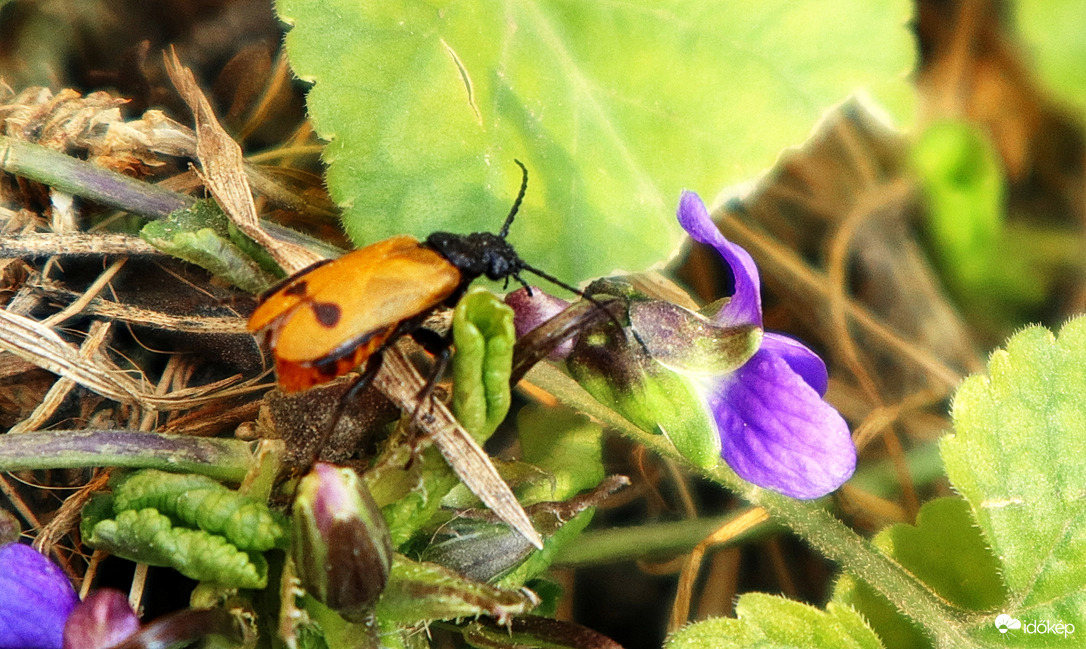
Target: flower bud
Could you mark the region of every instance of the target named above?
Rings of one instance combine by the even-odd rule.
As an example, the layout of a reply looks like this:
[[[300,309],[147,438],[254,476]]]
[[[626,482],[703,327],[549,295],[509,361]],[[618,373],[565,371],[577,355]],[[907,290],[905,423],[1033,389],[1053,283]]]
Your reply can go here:
[[[301,482],[293,512],[293,536],[292,553],[298,575],[304,588],[316,599],[352,622],[363,622],[368,618],[387,581],[391,564],[392,550],[388,528],[382,514],[362,480],[353,470],[318,462]]]
[[[137,616],[130,606],[124,593],[114,589],[99,589],[91,592],[86,599],[78,604],[69,616],[64,628],[63,649],[106,649],[118,644],[140,629],[140,624]]]
[[[504,302],[514,309],[514,325],[517,338],[520,338],[567,308],[569,303],[559,298],[552,296],[537,288],[532,290],[530,294],[527,288],[521,288],[506,295]],[[573,340],[567,340],[560,344],[550,353],[549,358],[554,361],[558,361],[569,355],[573,348]]]

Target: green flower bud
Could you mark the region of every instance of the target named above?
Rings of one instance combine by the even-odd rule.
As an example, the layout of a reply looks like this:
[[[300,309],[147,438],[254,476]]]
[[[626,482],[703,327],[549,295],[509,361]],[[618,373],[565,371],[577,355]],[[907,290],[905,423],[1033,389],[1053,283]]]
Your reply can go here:
[[[300,483],[293,513],[293,536],[292,553],[297,572],[303,586],[310,595],[351,622],[365,622],[371,615],[375,604],[387,582],[391,564],[392,550],[388,528],[380,510],[361,479],[353,470],[319,462]]]

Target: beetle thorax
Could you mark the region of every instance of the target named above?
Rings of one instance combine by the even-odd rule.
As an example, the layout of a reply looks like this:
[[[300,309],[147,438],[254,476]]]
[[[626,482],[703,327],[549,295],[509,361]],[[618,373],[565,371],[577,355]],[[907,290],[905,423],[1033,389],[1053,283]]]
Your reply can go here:
[[[473,278],[485,275],[492,280],[500,280],[517,275],[525,266],[511,245],[505,239],[494,234],[485,232],[462,235],[444,232],[430,234],[425,243],[444,257],[467,277]]]

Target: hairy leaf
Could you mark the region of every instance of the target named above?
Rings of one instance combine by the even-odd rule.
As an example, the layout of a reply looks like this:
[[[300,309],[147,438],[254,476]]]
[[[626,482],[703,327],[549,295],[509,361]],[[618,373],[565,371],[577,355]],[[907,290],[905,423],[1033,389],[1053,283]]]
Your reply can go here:
[[[911,6],[903,0],[873,3],[856,0],[774,0],[755,4],[652,0],[617,3],[542,0],[534,2],[358,2],[354,0],[279,0],[278,15],[292,27],[285,44],[295,73],[314,84],[307,102],[316,131],[331,142],[325,152],[330,192],[345,209],[345,227],[359,245],[400,233],[495,231],[512,203],[521,179],[513,159],[523,160],[532,173],[527,197],[510,236],[527,261],[571,282],[621,269],[640,270],[658,262],[678,245],[682,234],[672,215],[682,188],[713,192],[768,168],[783,147],[801,142],[826,109],[860,88],[867,88],[902,116],[910,93],[906,78],[915,50],[906,27]]]

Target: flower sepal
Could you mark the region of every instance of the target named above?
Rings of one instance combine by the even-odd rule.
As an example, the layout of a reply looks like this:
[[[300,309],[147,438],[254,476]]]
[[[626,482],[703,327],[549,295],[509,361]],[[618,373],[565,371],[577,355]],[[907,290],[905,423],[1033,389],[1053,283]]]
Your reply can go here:
[[[745,363],[757,349],[761,340],[761,329],[755,326],[719,327],[703,316],[673,304],[647,297],[619,277],[592,284],[589,290],[594,297],[617,296],[627,300],[626,316],[630,326],[621,330],[615,322],[607,322],[581,335],[567,361],[570,373],[593,397],[617,411],[643,430],[665,435],[682,455],[700,467],[711,468],[720,461],[721,445],[712,418],[696,385],[698,375],[730,372]]]

